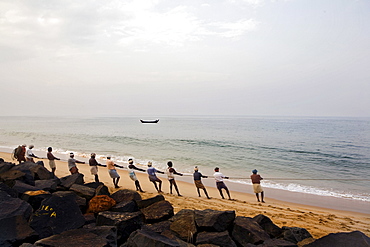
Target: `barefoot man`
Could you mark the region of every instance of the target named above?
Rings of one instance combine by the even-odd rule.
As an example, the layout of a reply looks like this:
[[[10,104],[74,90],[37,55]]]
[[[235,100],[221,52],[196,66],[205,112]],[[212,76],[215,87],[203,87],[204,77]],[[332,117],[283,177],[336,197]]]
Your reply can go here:
[[[259,195],[260,192],[261,194],[261,199],[262,203],[265,203],[264,198],[264,193],[262,188],[260,184],[260,182],[263,178],[258,174],[256,173],[258,172],[255,168],[252,172],[252,175],[250,176],[252,181],[254,191],[255,195],[256,193],[257,201],[260,202]]]

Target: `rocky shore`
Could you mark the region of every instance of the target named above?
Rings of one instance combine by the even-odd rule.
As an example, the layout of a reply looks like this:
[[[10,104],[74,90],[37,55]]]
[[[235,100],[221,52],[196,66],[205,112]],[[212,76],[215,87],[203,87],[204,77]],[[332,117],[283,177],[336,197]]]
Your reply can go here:
[[[236,216],[235,211],[231,210],[222,211],[209,209],[201,210],[182,209],[175,214],[173,205],[162,195],[155,196],[143,199],[138,192],[127,189],[121,189],[111,193],[109,188],[103,183],[90,182],[85,184],[83,174],[68,175],[60,178],[54,177],[42,164],[24,163],[17,165],[0,160],[0,246],[138,246],[200,246],[204,247],[221,246],[326,246],[370,246],[370,238],[360,231],[335,233],[316,239],[304,228],[289,226],[280,227],[274,224],[269,217],[259,214],[253,217]]]

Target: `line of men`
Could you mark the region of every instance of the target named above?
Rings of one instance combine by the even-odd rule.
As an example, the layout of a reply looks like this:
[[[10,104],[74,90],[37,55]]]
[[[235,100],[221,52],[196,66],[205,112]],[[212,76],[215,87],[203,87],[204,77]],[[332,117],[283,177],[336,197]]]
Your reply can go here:
[[[144,192],[141,187],[139,181],[136,176],[135,170],[147,172],[149,179],[153,184],[158,193],[162,193],[162,181],[156,175],[156,173],[166,174],[165,173],[156,169],[152,166],[152,162],[149,161],[147,165],[149,169],[145,170],[137,167],[133,164],[131,157],[128,161],[129,164],[127,168],[128,170],[129,176],[134,182],[137,191]],[[98,170],[98,166],[108,167],[108,172],[113,181],[115,188],[120,188],[119,184],[120,176],[115,167],[125,168],[116,164],[111,160],[111,157],[107,157],[106,165],[103,165],[97,162],[95,153],[92,153],[89,160],[90,172],[95,177],[95,181],[99,183]],[[19,150],[14,150],[13,155],[19,162],[19,163],[27,161],[34,162],[33,158],[38,158],[32,151],[34,145],[30,145],[26,151],[26,144],[18,147]],[[225,190],[228,196],[229,200],[231,200],[230,192],[223,180],[229,178],[221,173],[218,167],[215,167],[213,176],[216,182],[216,186],[222,199],[225,199],[222,190]],[[263,179],[258,173],[257,169],[253,169],[251,177],[254,192],[258,202],[260,202],[259,195],[260,193],[262,203],[264,203],[264,192],[260,184]],[[172,161],[168,161],[166,173],[170,184],[170,193],[171,195],[174,187],[179,197],[182,196],[179,191],[178,187],[175,180],[175,175],[183,176],[183,174],[175,171]],[[197,166],[195,166],[193,176],[194,182],[197,189],[198,196],[201,197],[200,190],[201,188],[203,190],[207,198],[210,199],[207,191],[201,180],[203,178],[209,178],[200,173]],[[77,163],[84,164],[86,163],[83,161],[76,160],[73,153],[70,153],[70,157],[68,160],[68,167],[71,174],[78,173]],[[49,165],[54,176],[56,168],[55,160],[61,160],[52,154],[52,147],[48,147],[47,157],[49,161]]]

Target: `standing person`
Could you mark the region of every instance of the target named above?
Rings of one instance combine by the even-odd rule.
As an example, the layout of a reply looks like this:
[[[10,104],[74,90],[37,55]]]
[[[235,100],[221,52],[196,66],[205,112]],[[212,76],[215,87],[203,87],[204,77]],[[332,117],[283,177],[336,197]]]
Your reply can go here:
[[[165,173],[160,171],[159,171],[152,167],[152,162],[148,161],[148,167],[147,172],[149,176],[149,180],[153,183],[155,187],[158,192],[159,193],[163,192],[161,191],[162,181],[156,176],[156,172],[163,174]],[[159,190],[156,183],[157,181],[159,184]]]
[[[222,194],[222,189],[226,189],[225,190],[229,198],[230,201],[231,199],[230,194],[228,189],[226,185],[224,184],[223,179],[228,179],[229,177],[224,176],[220,171],[219,173],[219,168],[217,167],[213,170],[215,171],[214,176],[214,177],[216,181],[216,185],[222,198],[223,199],[224,199],[223,192]]]
[[[134,164],[133,159],[130,158],[128,161],[129,164],[128,169],[129,177],[135,182],[136,190],[137,191],[144,192],[141,188],[139,181],[136,176],[135,171],[136,170],[142,171],[145,172],[145,170],[140,168],[137,168]]]
[[[98,172],[98,165],[102,166],[102,165],[98,163],[95,157],[96,157],[96,154],[95,153],[91,153],[91,158],[89,160],[90,171],[93,176],[94,174],[95,180],[95,182],[99,183]]]
[[[18,147],[14,149],[13,154],[13,159],[18,159],[16,160],[20,163],[19,164],[23,162],[26,162],[25,153],[26,155],[26,146],[24,143],[23,145],[19,145]]]
[[[208,195],[207,191],[205,187],[202,183],[201,178],[208,178],[208,176],[204,176],[203,174],[198,171],[198,167],[196,166],[195,166],[193,175],[195,186],[196,184],[197,192],[198,192],[198,196],[201,197],[200,193],[200,189],[204,189],[203,190],[207,198],[210,199],[210,197]]]
[[[257,174],[258,172],[255,168],[252,172],[252,175],[250,176],[252,181],[254,191],[255,195],[256,193],[257,201],[260,202],[259,195],[260,192],[261,194],[261,199],[262,203],[265,203],[264,198],[264,192],[260,184],[260,181],[264,179],[258,174]]]
[[[34,154],[32,149],[34,148],[34,145],[29,145],[29,147],[27,151],[26,152],[26,160],[31,162],[34,163],[35,163],[33,158],[40,158],[38,157]]]
[[[60,160],[60,158],[55,157],[52,153],[52,147],[48,147],[48,150],[47,157],[49,161],[49,165],[52,171],[53,177],[55,176],[55,172],[56,168],[55,160]]]
[[[174,186],[176,191],[179,197],[180,196],[181,196],[178,189],[175,179],[174,175],[177,174],[175,175],[183,176],[183,174],[176,172],[177,171],[173,168],[173,164],[172,161],[168,161],[167,166],[168,164],[167,172],[167,176],[170,183],[170,194],[172,194],[172,187]]]
[[[85,162],[76,160],[75,158],[74,160],[74,153],[71,152],[70,154],[70,158],[68,160],[68,167],[71,174],[74,174],[79,173],[76,163],[85,164]]]
[[[118,186],[118,183],[120,179],[120,175],[117,172],[115,168],[116,165],[114,163],[111,159],[111,157],[107,157],[107,159],[106,163],[110,177],[113,179],[113,183],[115,187],[116,188],[120,188],[120,186]]]

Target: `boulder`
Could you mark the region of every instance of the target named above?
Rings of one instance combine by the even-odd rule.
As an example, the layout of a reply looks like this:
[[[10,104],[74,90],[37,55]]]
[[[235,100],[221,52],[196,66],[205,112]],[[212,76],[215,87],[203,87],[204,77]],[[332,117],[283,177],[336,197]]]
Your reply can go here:
[[[19,180],[16,180],[15,182],[15,186],[14,184],[13,189],[17,191],[19,195],[21,195],[26,192],[29,191],[35,191],[40,190],[40,189],[36,187],[23,182]]]
[[[283,229],[282,237],[283,239],[296,244],[301,241],[307,238],[312,238],[312,236],[306,229],[297,227],[289,227],[286,226],[282,227],[282,231]]]
[[[86,183],[83,185],[91,188],[96,189],[101,185],[104,185],[104,183],[100,182],[92,182],[88,183]]]
[[[0,162],[0,177],[1,175],[1,174],[8,171],[14,167],[15,165],[14,163],[4,162]]]
[[[65,231],[79,228],[83,226],[85,222],[84,218],[79,207],[76,202],[76,198],[73,194],[69,194],[62,196],[58,196],[54,193],[51,197],[43,200],[39,209],[35,211],[30,220],[30,226],[39,234],[40,238],[45,238],[55,234],[59,234]]]
[[[69,190],[74,192],[78,195],[84,198],[86,198],[86,200],[90,200],[94,197],[95,193],[95,189],[82,185],[78,184],[74,184],[69,188],[71,189]]]
[[[105,211],[98,214],[96,222],[96,226],[113,226],[117,227],[117,240],[119,245],[125,242],[131,233],[138,229],[140,229],[143,224],[143,216],[141,212],[127,213],[113,212]]]
[[[153,223],[169,219],[170,218],[174,215],[174,210],[172,204],[167,201],[160,201],[140,210],[144,214],[145,220],[148,223]]]
[[[245,217],[239,216],[235,218],[232,234],[233,239],[240,245],[243,246],[247,245],[249,243],[255,244],[256,245],[261,244],[265,241],[270,239],[270,237],[261,227],[258,223],[251,218],[249,217]]]
[[[48,192],[41,190],[37,190],[39,191],[26,191],[21,197],[21,199],[29,203],[32,207],[34,211],[38,209],[40,206],[42,201],[47,198],[51,197],[51,196],[50,192]]]
[[[57,196],[62,197],[66,196],[71,195],[75,198],[75,200],[81,211],[82,212],[86,211],[87,207],[87,200],[84,198],[78,195],[71,191],[58,191],[51,194]]]
[[[258,247],[298,247],[298,245],[288,241],[281,239],[268,239],[270,240],[266,240],[263,244],[258,245]]]
[[[109,196],[111,195],[109,191],[109,188],[103,184],[99,185],[95,190],[95,194],[96,196],[99,195],[105,195]]]
[[[147,224],[145,225],[140,229],[151,232],[152,231],[161,234],[163,232],[170,230],[171,221],[162,221],[157,223],[151,224]]]
[[[233,241],[229,235],[228,231],[224,231],[222,232],[200,232],[197,236],[196,240],[196,244],[197,246],[201,244],[212,244],[225,247],[235,247],[237,246],[235,242]]]
[[[165,199],[163,195],[157,195],[157,196],[150,198],[138,201],[137,202],[138,207],[141,208],[145,208],[155,203],[160,201],[164,201]]]
[[[117,212],[134,212],[138,211],[138,208],[136,203],[134,202],[136,201],[124,201],[122,202],[121,202],[111,208],[110,211]]]
[[[276,238],[280,236],[282,234],[283,230],[272,222],[270,218],[264,215],[260,214],[253,218],[262,228],[265,231],[269,234],[271,238]]]
[[[204,210],[195,210],[195,220],[199,231],[216,231],[221,232],[231,228],[233,222],[235,218],[235,211],[219,211],[208,209]]]
[[[316,240],[309,244],[303,246],[305,247],[325,247],[329,246],[352,247],[369,247],[370,245],[370,238],[363,233],[359,231],[352,231],[354,232],[344,233],[345,232],[339,233],[332,233],[321,238]]]
[[[35,180],[47,180],[52,178],[53,176],[54,175],[43,166],[43,165],[38,164],[34,166],[32,166],[30,167],[30,171],[31,171]]]
[[[61,186],[68,189],[74,184],[84,184],[84,175],[80,173],[75,173],[77,174],[70,175],[60,178]]]
[[[53,178],[55,179],[41,180],[36,180],[35,183],[35,187],[39,188],[39,189],[48,191],[53,192],[55,192],[57,190],[57,186],[60,184],[60,180],[57,178]]]
[[[125,246],[134,247],[152,246],[161,247],[180,247],[180,244],[176,241],[170,239],[164,236],[154,232],[147,231],[141,230],[137,230],[131,234],[126,243]]]
[[[27,220],[29,219],[32,213],[32,209],[31,205],[24,201],[18,198],[14,198],[12,197],[8,194],[6,192],[0,191],[0,209],[1,207],[0,214],[0,221],[3,219],[9,218],[15,216],[21,215],[22,216]]]
[[[177,242],[178,243],[180,247],[194,247],[196,246],[191,243],[192,242],[193,242],[192,238],[190,242],[186,242],[177,237],[176,234],[174,234],[171,230],[167,230],[163,232],[162,231],[161,235],[166,237]]]
[[[135,191],[127,189],[121,189],[123,190],[119,190],[112,194],[111,197],[118,203],[122,202],[123,201],[138,201],[142,200],[142,199],[139,193]]]
[[[22,177],[22,181],[30,185],[34,186],[35,184],[34,180],[36,179],[34,177],[35,173],[30,169],[32,169],[36,166],[39,166],[34,163],[30,162],[24,162],[26,163],[22,163],[13,167],[12,167],[10,171],[14,171],[16,170],[22,172],[26,174]]]
[[[55,235],[39,240],[35,242],[35,246],[57,246],[80,247],[89,247],[93,246],[96,247],[117,246],[115,233],[112,228],[109,227],[105,229],[102,228],[98,229],[77,229],[65,231],[60,234]]]
[[[15,183],[15,180],[18,180],[25,181],[24,176],[27,175],[23,172],[18,170],[9,170],[0,174],[0,181],[5,183],[6,184],[11,187],[13,187]]]
[[[18,197],[18,192],[12,188],[7,185],[7,184],[0,182],[0,191],[1,191],[5,192],[11,196],[11,197],[16,198]]]
[[[193,210],[187,210],[185,209],[176,214],[176,216],[179,215],[178,217],[173,218],[177,218],[171,223],[170,228],[179,238],[190,243],[191,243],[194,236],[197,232],[197,227],[195,223],[195,214]]]
[[[87,212],[90,213],[97,213],[109,210],[110,209],[114,206],[116,205],[116,201],[110,197],[106,195],[98,195],[100,196],[95,196],[89,201],[88,206]],[[73,187],[72,185],[71,189]]]

